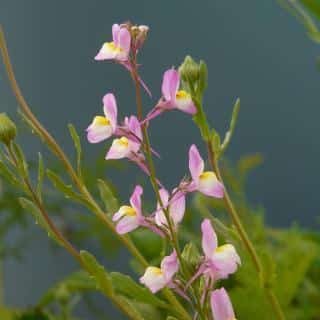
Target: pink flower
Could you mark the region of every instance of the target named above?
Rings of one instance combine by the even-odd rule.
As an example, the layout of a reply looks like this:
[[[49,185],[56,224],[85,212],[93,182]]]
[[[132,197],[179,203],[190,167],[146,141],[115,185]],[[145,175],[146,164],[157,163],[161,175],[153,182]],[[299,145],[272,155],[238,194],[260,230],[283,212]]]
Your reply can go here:
[[[87,138],[90,143],[97,143],[105,140],[115,133],[117,126],[117,106],[115,98],[112,93],[107,93],[103,98],[103,104],[104,116],[96,116],[93,120],[89,127],[86,129],[87,133]]]
[[[223,288],[222,288],[214,290],[211,294],[211,308],[214,320],[236,320],[232,304],[228,295],[225,289]]]
[[[241,263],[240,258],[237,253],[233,245],[229,244],[218,246],[217,236],[209,220],[205,219],[201,224],[202,234],[202,248],[205,255],[205,259],[204,263],[201,268],[201,273],[207,275],[215,280],[227,278],[231,274],[233,274]]]
[[[177,109],[186,113],[193,115],[197,112],[197,109],[193,102],[190,94],[184,90],[179,90],[180,84],[180,76],[178,71],[172,68],[166,71],[163,76],[162,89],[162,93],[163,97],[151,112],[147,116],[145,120],[146,121],[150,120],[163,112],[167,110]]]
[[[141,186],[137,185],[135,188],[133,193],[130,199],[130,206],[126,205],[119,208],[119,209],[114,215],[112,219],[113,221],[117,222],[116,229],[117,233],[121,234],[125,234],[134,230],[144,223],[144,218],[142,214],[141,205],[141,197],[143,190]]]
[[[126,26],[121,26],[117,24],[113,24],[112,29],[113,41],[104,43],[102,47],[98,53],[95,57],[95,60],[115,60],[121,62],[127,61],[129,57],[131,40],[131,35]]]
[[[135,116],[131,116],[125,118],[123,127],[118,127],[117,134],[121,136],[120,138],[114,139],[110,148],[106,156],[106,160],[113,159],[117,159],[128,158],[132,160],[144,160],[142,153],[139,158],[138,152],[140,148],[142,140],[142,133],[139,121]]]
[[[144,274],[140,279],[140,282],[150,289],[151,293],[155,293],[158,291],[171,284],[173,277],[177,272],[179,268],[179,263],[177,257],[176,251],[172,251],[171,255],[167,256],[162,260],[160,268],[151,266],[147,268]]]
[[[192,182],[189,187],[189,191],[194,191],[196,190],[208,196],[219,198],[223,198],[224,194],[224,187],[222,183],[218,180],[215,173],[211,171],[204,171],[204,162],[200,155],[198,150],[196,146],[192,145],[189,151],[189,168],[192,178]]]
[[[159,190],[161,200],[162,200],[163,207],[168,209],[170,217],[175,227],[182,221],[185,211],[185,196],[182,192],[177,190],[178,189],[174,189],[170,198],[168,191],[163,188]],[[168,227],[167,219],[158,202],[157,206],[157,210],[155,214],[155,221],[158,226]]]

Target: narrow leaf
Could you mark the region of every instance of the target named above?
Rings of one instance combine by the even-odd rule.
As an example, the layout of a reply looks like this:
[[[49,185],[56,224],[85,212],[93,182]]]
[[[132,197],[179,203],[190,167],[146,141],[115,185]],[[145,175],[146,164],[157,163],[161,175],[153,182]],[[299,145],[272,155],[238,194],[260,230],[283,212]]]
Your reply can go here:
[[[76,150],[77,158],[77,168],[78,174],[81,178],[82,174],[81,171],[81,167],[82,151],[80,138],[73,124],[69,124],[68,126],[69,130],[71,136]]]
[[[81,251],[80,254],[81,257],[84,265],[87,271],[94,279],[97,285],[98,289],[104,293],[107,297],[112,297],[114,294],[112,283],[110,276],[102,265],[99,264],[96,259],[93,255],[86,251]]]
[[[126,275],[116,272],[111,272],[110,275],[114,289],[118,293],[134,300],[142,302],[153,305],[158,307],[167,308],[166,304],[154,295],[147,289],[137,284],[133,279]]]
[[[38,171],[37,186],[36,193],[40,200],[42,200],[42,191],[44,175],[45,172],[44,169],[43,159],[41,154],[39,151],[38,156],[39,160],[38,161]]]
[[[111,189],[108,184],[104,181],[100,179],[98,181],[98,186],[100,193],[101,198],[103,201],[106,209],[108,213],[112,214],[116,212],[119,208],[119,204],[117,199],[114,195]]]
[[[31,213],[36,221],[36,225],[37,224],[45,230],[47,231],[49,237],[56,241],[58,244],[62,245],[61,241],[59,240],[51,229],[50,225],[48,223],[37,206],[31,201],[25,198],[19,198],[20,203],[23,208],[30,213]]]
[[[237,120],[240,108],[240,99],[238,98],[235,103],[233,110],[229,129],[226,134],[223,142],[221,146],[221,153],[223,153],[227,148],[230,142],[233,135]]]

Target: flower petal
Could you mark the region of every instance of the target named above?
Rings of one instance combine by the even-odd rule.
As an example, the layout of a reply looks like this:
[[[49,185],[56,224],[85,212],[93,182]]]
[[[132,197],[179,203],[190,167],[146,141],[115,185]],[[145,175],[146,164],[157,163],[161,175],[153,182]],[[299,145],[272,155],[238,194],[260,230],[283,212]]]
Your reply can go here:
[[[116,232],[119,234],[125,234],[134,230],[139,227],[139,220],[137,216],[125,216],[117,223],[116,228]]]
[[[217,198],[223,198],[224,194],[224,187],[222,183],[218,180],[214,172],[210,171],[208,171],[202,173],[199,178],[198,183],[197,189],[205,195]]]
[[[102,46],[97,55],[96,55],[94,59],[98,61],[101,60],[106,60],[115,59],[118,53],[117,54],[117,50],[115,50],[114,43],[112,42],[105,42]]]
[[[113,24],[112,27],[112,33],[113,41],[116,46],[119,46],[119,34],[120,28],[119,24]]]
[[[88,128],[86,129],[87,133],[87,138],[90,143],[98,143],[108,138],[112,135],[113,131],[111,125],[105,117],[100,116],[96,116]]]
[[[155,221],[158,226],[167,226],[167,220],[163,211],[161,208],[160,203],[157,203],[157,209],[155,215]],[[159,191],[159,194],[164,208],[166,208],[168,204],[169,198],[169,194],[167,190],[163,188],[162,187]]]
[[[136,186],[130,198],[130,203],[132,206],[136,211],[138,215],[142,215],[141,200],[141,196],[143,193],[143,189],[140,185],[136,185]]]
[[[189,94],[183,90],[179,90],[176,95],[175,105],[177,109],[178,109],[186,113],[194,115],[197,111],[197,109],[193,102],[192,98],[191,98],[190,94]]]
[[[121,159],[129,156],[132,150],[132,146],[130,142],[131,141],[124,137],[123,137],[119,139],[114,139],[112,144],[105,158],[106,160],[113,159]]]
[[[211,261],[215,270],[215,275],[216,279],[223,279],[228,277],[229,275],[234,273],[237,269],[241,262],[240,258],[236,251],[236,250],[233,245],[229,244],[225,244],[227,245],[223,245],[216,248],[211,258]]]
[[[117,105],[115,97],[112,93],[108,93],[103,97],[104,111],[106,118],[109,119],[114,132],[116,130],[117,122]]]
[[[118,45],[122,50],[125,54],[126,55],[126,59],[124,60],[127,60],[129,52],[130,52],[131,37],[130,33],[127,29],[127,28],[124,27],[120,29],[118,37],[119,41],[119,43]]]
[[[161,263],[161,269],[167,281],[167,283],[169,283],[174,275],[179,269],[179,263],[177,257],[176,251],[174,249],[173,252],[168,256],[164,257]]]
[[[229,297],[225,289],[221,288],[222,289],[217,289],[212,292],[211,295],[211,307],[214,320],[236,320],[232,305]]]
[[[176,96],[180,83],[180,77],[179,72],[172,68],[166,71],[165,72],[163,76],[162,89],[162,93],[164,98],[168,101],[170,101],[175,102]]]
[[[181,222],[184,216],[186,203],[185,196],[182,192],[175,189],[172,193],[174,194],[170,201],[169,209],[170,215],[176,227],[180,222]]]
[[[196,145],[192,145],[189,150],[189,167],[190,173],[194,182],[197,182],[200,176],[204,169],[204,162],[200,155]]]
[[[213,228],[209,219],[204,219],[201,225],[202,235],[202,248],[204,253],[207,258],[211,258],[217,248],[218,242],[216,234]]]
[[[143,276],[140,278],[140,282],[150,289],[151,293],[155,293],[165,287],[167,283],[166,279],[161,269],[160,268],[152,267],[148,267],[145,272]]]

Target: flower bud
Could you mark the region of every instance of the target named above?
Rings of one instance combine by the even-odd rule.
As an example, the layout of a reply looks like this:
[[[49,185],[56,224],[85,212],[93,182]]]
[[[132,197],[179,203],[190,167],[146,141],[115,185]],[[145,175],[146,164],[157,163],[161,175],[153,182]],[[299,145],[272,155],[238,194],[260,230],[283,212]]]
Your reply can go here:
[[[196,83],[199,79],[199,65],[193,60],[191,56],[186,56],[184,61],[179,68],[179,72],[181,77],[184,81],[191,81],[192,83]]]
[[[11,141],[15,139],[17,131],[16,127],[14,123],[6,114],[7,113],[1,113],[0,116],[0,141],[7,145],[9,145]]]
[[[138,25],[135,25],[131,26],[131,34],[133,41],[134,41],[136,50],[139,50],[143,45],[146,39],[148,31],[149,31],[149,27],[145,25],[141,25],[137,26]]]

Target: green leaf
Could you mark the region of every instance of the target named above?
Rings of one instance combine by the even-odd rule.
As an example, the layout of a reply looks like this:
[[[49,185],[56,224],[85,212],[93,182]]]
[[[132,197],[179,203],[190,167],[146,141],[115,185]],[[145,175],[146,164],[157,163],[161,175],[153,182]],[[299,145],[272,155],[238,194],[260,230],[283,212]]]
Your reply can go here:
[[[182,258],[184,259],[188,266],[189,266],[194,269],[199,263],[200,259],[200,255],[198,250],[196,246],[191,242],[186,244],[182,252]]]
[[[179,320],[177,318],[170,316],[168,316],[166,320]]]
[[[240,108],[240,99],[238,98],[235,103],[235,105],[234,105],[231,119],[229,129],[226,134],[223,142],[221,146],[221,153],[223,153],[227,148],[230,142],[233,135],[237,120]]]
[[[26,160],[23,152],[19,145],[15,143],[12,143],[12,148],[13,146],[14,153],[17,159],[17,163],[18,169],[20,173],[23,177],[28,177],[28,164]]]
[[[127,314],[131,319],[136,320],[146,320],[137,309],[132,301],[131,301],[125,297],[121,296],[117,296],[115,300],[117,305],[121,308],[123,312]]]
[[[7,167],[6,162],[5,164],[1,158],[0,161],[0,175],[8,182],[14,186],[20,188],[22,187],[20,183],[17,179],[14,173]]]
[[[119,206],[118,199],[114,196],[113,192],[109,186],[106,182],[100,179],[98,181],[98,186],[100,193],[101,198],[103,201],[106,209],[108,213],[112,214],[116,212],[119,208]]]
[[[221,143],[220,136],[214,129],[212,129],[211,138],[211,142],[213,150],[215,153],[215,154],[219,155],[221,147]]]
[[[110,275],[115,292],[125,296],[134,300],[149,304],[159,307],[164,308],[168,307],[166,303],[165,303],[154,295],[147,289],[140,286],[132,279],[128,276],[122,274],[118,272],[111,272]]]
[[[39,302],[37,306],[43,308],[56,300],[60,300],[66,297],[70,297],[75,294],[90,291],[96,291],[96,284],[94,280],[89,276],[87,272],[81,271],[77,271],[69,275],[64,279],[53,287],[48,290],[42,297]]]
[[[74,191],[72,185],[69,185],[65,184],[63,180],[56,174],[52,171],[48,169],[47,170],[47,175],[50,180],[57,190],[58,190],[64,194],[66,198],[69,198],[77,202],[84,204],[88,207],[90,208],[92,206],[88,202],[83,196],[78,193]]]
[[[71,136],[76,150],[77,156],[77,171],[79,176],[81,177],[82,175],[81,171],[81,167],[82,151],[80,138],[73,124],[69,124],[68,126],[69,130]]]
[[[206,64],[203,60],[200,61],[199,70],[199,87],[198,85],[199,95],[201,95],[202,96],[204,92],[207,87],[208,83],[208,72]]]
[[[38,173],[37,184],[37,188],[36,193],[40,200],[42,200],[42,191],[44,175],[45,172],[44,169],[43,159],[41,154],[39,151],[38,156]]]
[[[320,1],[318,0],[300,0],[300,3],[306,8],[319,19],[320,19]]]
[[[110,276],[102,265],[99,264],[96,259],[93,255],[86,251],[80,251],[80,255],[82,259],[84,266],[89,274],[93,277],[96,282],[98,289],[103,292],[106,296],[111,297],[114,295],[114,292],[111,279]]]
[[[31,201],[25,198],[19,198],[20,203],[23,208],[30,213],[31,213],[36,221],[36,225],[37,224],[45,230],[47,231],[49,237],[56,241],[58,244],[63,245],[61,241],[56,236],[52,230],[49,224],[43,216],[41,212],[37,206]]]

